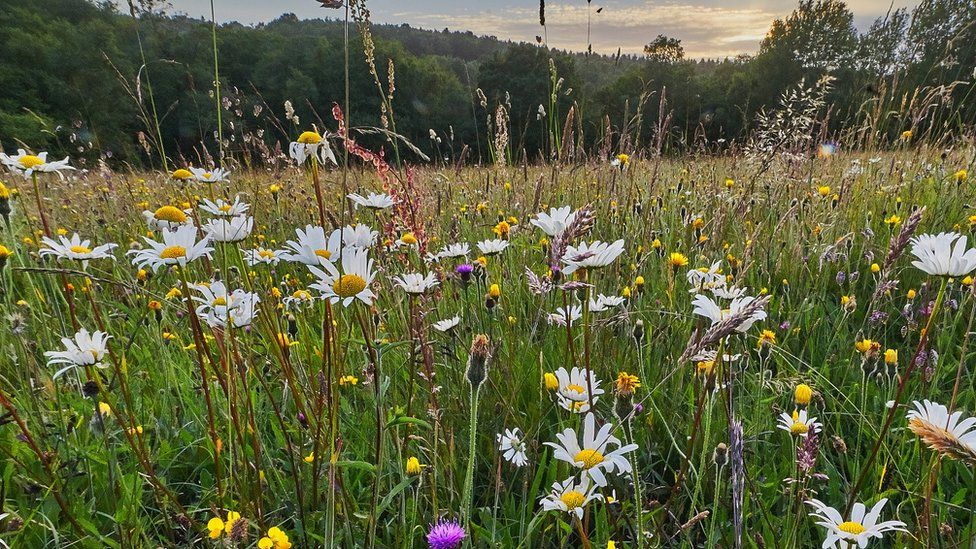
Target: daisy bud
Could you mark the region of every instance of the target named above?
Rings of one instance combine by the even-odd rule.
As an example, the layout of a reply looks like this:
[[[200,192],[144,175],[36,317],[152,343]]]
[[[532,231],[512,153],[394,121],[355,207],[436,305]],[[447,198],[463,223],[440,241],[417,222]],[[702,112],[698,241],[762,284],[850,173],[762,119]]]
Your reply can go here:
[[[638,346],[642,344],[645,334],[644,322],[640,318],[635,323],[632,334],[635,341]]]
[[[813,393],[812,388],[806,384],[800,384],[796,386],[794,395],[796,404],[799,406],[806,406],[810,403]]]
[[[99,394],[99,389],[97,383],[94,381],[87,381],[83,386],[83,393],[85,397],[89,398],[93,398]]]
[[[296,317],[292,314],[288,314],[287,321],[288,326],[287,328],[289,336],[293,339],[296,339],[298,334],[298,329]]]
[[[466,371],[466,378],[473,389],[477,390],[486,377],[487,374],[488,362],[491,357],[489,338],[483,334],[479,334],[474,337],[471,348]]]
[[[714,463],[718,468],[724,466],[727,461],[728,453],[728,446],[724,443],[719,443],[714,449],[712,459]]]

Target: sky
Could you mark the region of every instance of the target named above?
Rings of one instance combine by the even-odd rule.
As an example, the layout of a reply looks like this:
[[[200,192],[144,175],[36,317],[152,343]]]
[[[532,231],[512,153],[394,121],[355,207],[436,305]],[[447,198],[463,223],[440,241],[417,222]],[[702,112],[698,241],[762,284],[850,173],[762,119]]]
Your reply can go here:
[[[590,0],[546,0],[547,43],[553,48],[583,51],[587,46],[587,21],[590,17],[590,40],[595,52],[611,54],[620,49],[625,53],[637,53],[660,33],[680,39],[688,57],[722,57],[755,52],[773,20],[788,15],[797,4],[791,0]],[[503,39],[531,42],[544,33],[538,22],[538,0],[368,0],[374,22],[403,24],[430,29],[469,30],[480,35],[493,35]],[[214,0],[218,21],[237,21],[248,25],[269,21],[284,13],[293,13],[302,18],[337,17],[342,12],[323,8],[314,0]],[[914,6],[918,0],[846,0],[859,29],[866,29],[874,19],[884,15],[892,4],[896,7]],[[169,0],[173,10],[197,17],[210,17],[210,0]]]

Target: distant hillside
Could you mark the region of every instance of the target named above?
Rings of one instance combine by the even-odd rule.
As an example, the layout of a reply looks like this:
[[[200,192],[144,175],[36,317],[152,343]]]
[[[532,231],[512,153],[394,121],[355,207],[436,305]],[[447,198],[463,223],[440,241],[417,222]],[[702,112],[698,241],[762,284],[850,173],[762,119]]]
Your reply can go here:
[[[966,0],[927,0],[913,13],[898,11],[861,36],[854,28],[849,10],[836,0],[804,0],[790,18],[775,22],[756,57],[715,61],[686,61],[681,56],[680,41],[650,38],[647,58],[572,54],[460,32],[419,30],[405,25],[372,25],[379,87],[388,88],[388,61],[395,67],[394,117],[395,129],[428,155],[453,157],[467,144],[472,152],[468,159],[485,161],[497,106],[503,105],[510,157],[535,159],[553,150],[572,107],[575,138],[582,147],[639,149],[656,132],[667,131],[658,142],[666,149],[691,147],[703,139],[733,141],[748,133],[760,108],[775,105],[783,91],[803,80],[812,82],[827,72],[836,78],[831,96],[831,132],[863,121],[862,108],[881,94],[889,100],[912,89],[971,79],[974,62],[976,8]],[[170,158],[215,155],[216,111],[213,96],[213,60],[211,26],[204,20],[147,13],[136,19],[106,3],[93,4],[85,0],[0,0],[0,143],[8,150],[22,142],[34,148],[67,152],[80,159],[159,165],[159,140]],[[254,27],[232,23],[219,26],[217,36],[224,110],[221,117],[228,151],[256,162],[273,156],[274,147],[313,123],[331,129],[331,105],[345,98],[342,21],[283,17]],[[350,115],[355,126],[380,126],[380,92],[364,60],[362,39],[354,25],[350,47]],[[957,104],[952,131],[971,122],[973,109],[962,101],[969,88],[957,87],[946,100]],[[891,120],[879,133],[896,134],[905,120]],[[292,103],[299,127],[285,119],[285,101]],[[371,133],[361,138],[381,144],[382,138]],[[658,128],[662,107],[669,125]]]

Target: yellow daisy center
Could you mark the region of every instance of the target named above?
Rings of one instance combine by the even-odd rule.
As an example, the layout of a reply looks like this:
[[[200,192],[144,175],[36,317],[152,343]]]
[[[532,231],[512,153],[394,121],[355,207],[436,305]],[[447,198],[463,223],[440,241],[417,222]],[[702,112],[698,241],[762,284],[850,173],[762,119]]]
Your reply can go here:
[[[185,223],[187,219],[186,214],[178,208],[171,206],[164,206],[154,211],[154,216],[157,220],[166,221],[174,223]]]
[[[204,179],[211,179],[213,174],[211,173],[213,172],[204,172],[203,175]]]
[[[583,468],[588,469],[600,464],[605,460],[604,456],[596,450],[589,449],[585,449],[577,453],[574,459],[577,462],[583,462]]]
[[[171,246],[164,249],[160,254],[160,258],[165,259],[171,259],[186,258],[186,249],[181,246]]]
[[[790,428],[790,432],[795,435],[800,434],[806,434],[808,431],[808,426],[804,423],[797,421],[796,420]]]
[[[223,205],[218,208],[218,210],[224,213],[226,213],[230,211],[231,209],[231,205]]]
[[[311,131],[306,131],[301,134],[298,139],[298,142],[304,144],[316,144],[320,143],[322,138],[317,132]]]
[[[846,533],[856,535],[863,533],[866,529],[861,523],[852,521],[848,521],[838,525],[838,529]]]
[[[366,281],[360,276],[353,274],[346,274],[335,281],[333,288],[335,294],[342,298],[352,297],[363,291],[366,287]]]
[[[216,307],[219,306],[224,306],[228,303],[227,302],[225,297],[217,297],[212,301],[212,306]]]
[[[272,259],[274,258],[274,254],[272,251],[268,250],[260,250],[258,253],[259,257],[266,259]]]
[[[40,157],[33,155],[24,155],[19,159],[19,163],[26,169],[30,169],[38,166],[44,164],[44,161]]]
[[[578,491],[570,490],[561,495],[560,499],[566,506],[568,510],[572,510],[581,507],[585,500],[584,494]]]
[[[327,260],[331,258],[332,253],[328,250],[326,249],[318,249],[314,251],[315,255],[322,258]]]
[[[572,391],[581,394],[585,393],[585,389],[581,386],[576,384],[571,384],[566,386],[566,391]]]
[[[76,245],[78,246],[72,246],[70,249],[71,252],[78,254],[87,254],[91,253],[91,249],[84,246]]]
[[[179,180],[185,180],[191,178],[193,174],[189,170],[180,168],[176,170],[172,173],[172,177]]]

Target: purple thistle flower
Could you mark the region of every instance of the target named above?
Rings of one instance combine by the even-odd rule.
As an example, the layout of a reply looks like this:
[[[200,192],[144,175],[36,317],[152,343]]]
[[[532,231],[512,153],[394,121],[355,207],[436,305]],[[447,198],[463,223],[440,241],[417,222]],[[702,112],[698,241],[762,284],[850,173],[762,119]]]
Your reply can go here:
[[[436,523],[431,525],[431,529],[427,536],[428,543],[431,549],[454,549],[459,546],[466,536],[464,528],[455,520],[451,520],[439,519]]]
[[[457,266],[456,269],[457,274],[461,277],[462,281],[467,282],[470,278],[472,271],[473,273],[474,267],[470,264],[464,263]]]

